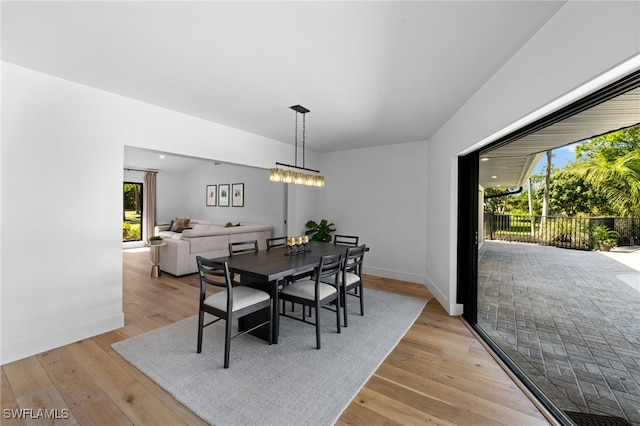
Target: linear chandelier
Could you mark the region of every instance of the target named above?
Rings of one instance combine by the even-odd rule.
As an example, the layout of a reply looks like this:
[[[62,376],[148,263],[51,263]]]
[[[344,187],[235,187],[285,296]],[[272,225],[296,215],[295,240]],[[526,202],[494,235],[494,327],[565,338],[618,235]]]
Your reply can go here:
[[[310,110],[300,105],[290,106],[296,112],[295,123],[295,160],[293,165],[276,162],[276,167],[270,169],[270,181],[320,187],[324,187],[324,178],[318,170],[310,169],[305,167],[305,142],[306,120],[306,115]],[[299,167],[297,162],[298,156],[298,114],[302,114],[303,121],[302,138],[302,167]]]

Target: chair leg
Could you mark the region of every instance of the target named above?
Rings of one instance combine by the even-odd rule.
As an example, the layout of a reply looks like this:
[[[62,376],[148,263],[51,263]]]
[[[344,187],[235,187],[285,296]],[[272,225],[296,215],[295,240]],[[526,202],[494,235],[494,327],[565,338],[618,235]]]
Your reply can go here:
[[[197,353],[201,353],[202,347],[203,329],[204,317],[204,313],[201,309],[199,312],[198,326],[197,345]]]
[[[359,288],[360,310],[360,313],[362,317],[364,314],[364,303],[363,292],[363,288],[361,285]]]
[[[270,304],[269,323],[269,345],[272,345],[273,337],[273,300],[272,298]]]
[[[225,337],[224,360],[224,368],[229,368],[230,346],[230,342],[231,334],[233,317],[230,315],[226,318],[225,331]]]
[[[320,311],[319,313],[320,308],[317,302],[316,304],[316,312],[315,316],[316,332],[316,337],[317,349],[321,349],[321,339],[320,334],[321,336],[320,323]],[[303,313],[304,311],[304,305],[303,307]]]
[[[346,287],[343,286],[341,290],[341,291],[343,299],[342,305],[343,303],[344,321],[344,326],[348,328],[348,321],[347,302],[347,292]]]
[[[341,324],[340,318],[341,320],[340,307],[340,293],[338,290],[337,296],[338,296],[336,300],[336,316],[337,332],[341,334],[341,327],[340,322]],[[345,308],[346,310],[346,306],[345,304]]]

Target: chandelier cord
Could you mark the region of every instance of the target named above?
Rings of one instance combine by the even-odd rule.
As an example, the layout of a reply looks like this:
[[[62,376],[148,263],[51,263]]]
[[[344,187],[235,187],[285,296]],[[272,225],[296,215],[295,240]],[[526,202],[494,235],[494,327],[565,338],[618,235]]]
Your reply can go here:
[[[298,113],[296,110],[295,119],[295,145],[294,156],[295,154],[294,164],[297,168],[298,148]]]

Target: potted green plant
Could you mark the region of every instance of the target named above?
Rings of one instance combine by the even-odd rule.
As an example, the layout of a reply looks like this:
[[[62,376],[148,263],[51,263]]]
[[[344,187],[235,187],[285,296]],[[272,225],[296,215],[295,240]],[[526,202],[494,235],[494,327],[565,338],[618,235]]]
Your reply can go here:
[[[328,223],[327,219],[322,219],[319,224],[314,221],[310,219],[305,225],[307,229],[305,233],[309,236],[311,241],[328,242],[332,241],[331,232],[335,232],[334,223]]]
[[[595,243],[598,247],[600,251],[609,251],[613,247],[617,246],[617,239],[621,236],[618,232],[614,230],[610,230],[606,225],[597,225],[592,228],[592,233]]]
[[[163,242],[163,238],[160,236],[150,236],[148,240],[151,245],[157,245],[162,243]]]

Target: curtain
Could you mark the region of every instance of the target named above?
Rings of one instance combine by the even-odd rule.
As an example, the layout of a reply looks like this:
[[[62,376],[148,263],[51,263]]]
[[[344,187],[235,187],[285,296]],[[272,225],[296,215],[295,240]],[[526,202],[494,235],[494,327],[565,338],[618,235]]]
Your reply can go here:
[[[144,178],[143,212],[144,216],[143,220],[145,228],[144,231],[143,240],[146,241],[149,237],[154,235],[154,229],[156,221],[156,180],[157,172],[146,172]]]

